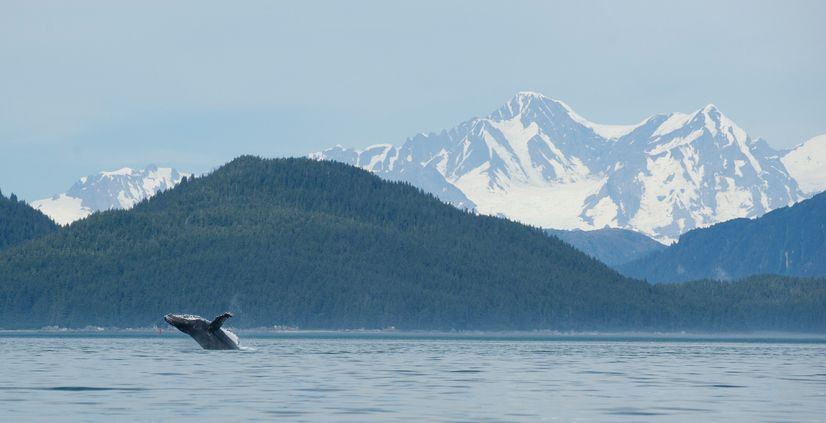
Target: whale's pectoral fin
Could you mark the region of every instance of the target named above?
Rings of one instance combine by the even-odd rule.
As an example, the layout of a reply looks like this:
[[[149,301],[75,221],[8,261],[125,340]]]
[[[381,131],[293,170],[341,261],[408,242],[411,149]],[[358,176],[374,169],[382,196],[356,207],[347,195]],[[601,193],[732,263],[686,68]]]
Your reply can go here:
[[[214,319],[210,324],[208,330],[209,332],[213,332],[221,328],[225,320],[233,316],[230,312],[225,312]]]

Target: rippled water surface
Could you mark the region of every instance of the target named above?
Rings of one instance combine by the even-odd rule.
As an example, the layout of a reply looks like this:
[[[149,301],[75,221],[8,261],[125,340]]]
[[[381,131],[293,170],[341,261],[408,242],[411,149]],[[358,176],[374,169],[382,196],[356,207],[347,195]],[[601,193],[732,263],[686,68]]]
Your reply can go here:
[[[274,421],[598,421],[826,421],[826,343],[822,340],[717,340],[593,338],[485,337],[325,334],[259,335],[240,333],[245,351],[202,351],[190,338],[179,335],[0,334],[0,421]]]

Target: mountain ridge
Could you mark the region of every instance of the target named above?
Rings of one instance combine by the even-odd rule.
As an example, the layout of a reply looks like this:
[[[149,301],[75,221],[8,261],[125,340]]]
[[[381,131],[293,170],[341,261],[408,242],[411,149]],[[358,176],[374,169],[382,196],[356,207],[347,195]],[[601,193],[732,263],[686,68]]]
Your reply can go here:
[[[392,180],[405,180],[455,205],[474,209],[484,214],[499,215],[540,227],[562,229],[598,229],[606,226],[634,230],[665,242],[672,242],[686,231],[738,217],[755,217],[775,208],[790,205],[805,197],[780,160],[780,154],[759,138],[755,140],[711,103],[693,112],[654,115],[632,125],[602,125],[587,120],[563,102],[532,92],[521,92],[486,117],[473,118],[441,132],[414,135],[399,146],[384,144],[360,150],[336,147],[309,155],[313,158],[339,161],[360,167]],[[428,173],[428,186],[418,185],[413,175]]]
[[[707,228],[698,228],[683,235],[678,242],[661,251],[617,267],[626,275],[655,282],[679,282],[698,279],[730,280],[757,274],[775,274],[783,276],[804,277],[826,276],[826,191],[791,206],[777,209],[755,219],[739,218],[720,223]]]
[[[408,182],[455,206],[547,228],[594,230],[606,227],[630,229],[669,244],[689,230],[740,217],[756,217],[778,207],[789,205],[826,188],[826,136],[814,137],[791,150],[776,151],[760,138],[753,139],[711,103],[690,113],[656,114],[630,125],[606,125],[592,122],[575,112],[567,103],[532,92],[521,92],[487,116],[466,121],[450,129],[411,136],[400,146],[378,144],[359,150],[337,146],[308,156],[313,158],[339,161],[366,169],[387,180]],[[147,171],[126,168],[83,177],[66,192],[31,203],[61,224],[68,224],[94,211],[130,207],[137,201],[176,184],[186,173],[163,167],[174,174],[160,187],[145,189],[141,180],[125,183],[98,181]]]
[[[189,174],[180,172],[173,168],[160,168],[154,164],[141,169],[134,169],[126,167],[112,171],[102,171],[96,174],[82,177],[71,186],[67,191],[48,198],[33,201],[32,206],[44,213],[61,225],[66,225],[83,218],[94,212],[115,209],[128,209],[144,199],[150,197],[160,191],[173,187]]]

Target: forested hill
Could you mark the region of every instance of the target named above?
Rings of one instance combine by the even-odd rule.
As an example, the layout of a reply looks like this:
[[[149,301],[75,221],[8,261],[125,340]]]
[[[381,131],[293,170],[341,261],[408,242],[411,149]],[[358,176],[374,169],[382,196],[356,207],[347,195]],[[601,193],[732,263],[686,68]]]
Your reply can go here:
[[[101,212],[45,237],[0,252],[0,325],[6,328],[89,325],[139,327],[162,324],[160,317],[167,312],[188,312],[210,316],[227,308],[237,313],[233,324],[240,327],[286,325],[311,328],[490,329],[680,329],[697,327],[696,317],[714,290],[693,288],[676,294],[621,275],[537,229],[496,218],[475,215],[453,208],[406,184],[386,182],[362,170],[340,164],[302,159],[261,159],[247,156],[238,158],[205,177],[187,180],[128,211]],[[769,300],[742,292],[728,300],[718,299],[703,328],[825,330],[822,281],[789,281]],[[784,318],[766,320],[780,312]]]
[[[53,221],[39,211],[33,208],[23,201],[18,200],[16,196],[12,194],[7,198],[0,191],[0,250],[34,238],[56,231],[58,227]]]
[[[737,219],[689,232],[682,236],[679,242],[663,250],[619,267],[625,274],[655,282],[674,282],[706,278],[728,280],[759,274],[773,274],[791,276],[826,277],[826,193],[822,193],[792,206],[775,210],[757,219]]]
[[[383,181],[367,172],[342,164],[301,159],[263,159],[242,156],[207,176],[183,181],[177,188],[159,194],[128,211],[99,212],[51,236],[0,255],[2,325],[87,325],[148,326],[168,312],[195,312],[207,315],[230,307],[239,314],[234,324],[249,325],[285,324],[306,327],[518,327],[581,324],[586,325],[622,325],[637,318],[650,299],[647,285],[627,279],[595,260],[534,229],[496,218],[475,216],[454,208],[408,185]]]

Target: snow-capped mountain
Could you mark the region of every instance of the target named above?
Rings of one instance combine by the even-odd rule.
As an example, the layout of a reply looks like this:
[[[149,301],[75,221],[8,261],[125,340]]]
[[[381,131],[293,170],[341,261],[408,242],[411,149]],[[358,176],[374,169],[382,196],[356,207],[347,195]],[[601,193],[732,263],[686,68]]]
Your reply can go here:
[[[824,134],[810,139],[786,153],[781,159],[790,174],[795,178],[799,185],[801,190],[808,194],[812,195],[826,190],[826,134]]]
[[[143,169],[132,169],[127,167],[113,171],[106,171],[83,177],[70,187],[68,191],[49,198],[33,201],[32,206],[46,214],[59,224],[64,225],[83,218],[95,211],[100,211],[112,209],[128,209],[144,199],[152,196],[156,193],[173,187],[190,174],[179,172],[172,168],[159,168],[154,165],[150,165]]]
[[[591,122],[576,113],[564,103],[533,92],[521,92],[487,117],[472,119],[439,133],[417,134],[400,146],[384,145],[373,146],[361,151],[338,146],[309,156],[318,159],[336,160],[361,167],[388,179],[407,181],[456,205],[475,209],[480,213],[503,216],[540,227],[568,229],[592,229],[614,227],[636,230],[665,242],[673,241],[686,231],[738,217],[755,217],[775,208],[793,204],[804,197],[796,182],[786,170],[778,152],[759,139],[754,139],[711,104],[690,114],[678,113],[652,116],[635,125],[602,125]]]
[[[776,152],[762,139],[754,140],[712,104],[690,114],[673,113],[667,116],[655,116],[629,134],[618,139],[612,151],[613,166],[606,173],[607,179],[598,192],[588,197],[580,217],[585,221],[598,226],[607,225],[634,229],[656,237],[674,239],[686,231],[739,217],[756,217],[776,208],[792,204],[803,198],[795,180],[789,175]]]

